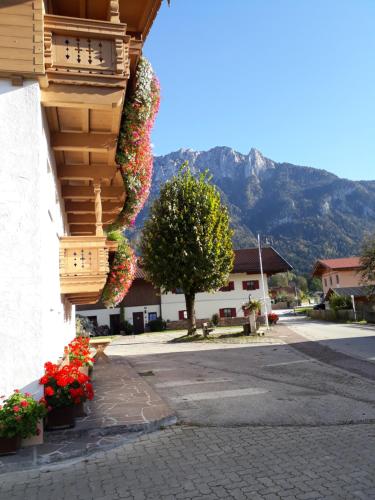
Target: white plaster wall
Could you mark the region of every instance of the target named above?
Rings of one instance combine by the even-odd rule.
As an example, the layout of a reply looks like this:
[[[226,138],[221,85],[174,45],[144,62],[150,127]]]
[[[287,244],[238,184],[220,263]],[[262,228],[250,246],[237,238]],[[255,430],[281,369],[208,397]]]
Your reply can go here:
[[[109,328],[110,324],[110,315],[115,314],[120,314],[120,308],[115,308],[111,309],[101,309],[80,311],[76,313],[79,315],[86,316],[96,316],[97,318],[98,326],[107,325]],[[133,312],[144,312],[144,320],[146,326],[148,322],[148,312],[156,312],[157,316],[160,316],[160,305],[141,305],[143,306],[125,307],[125,320],[133,324]]]
[[[197,319],[202,319],[211,318],[214,313],[219,314],[219,310],[223,308],[236,308],[236,313],[237,317],[243,317],[242,305],[248,301],[250,293],[252,299],[261,300],[263,304],[263,292],[261,275],[249,275],[245,273],[236,273],[230,275],[229,281],[234,281],[234,290],[226,292],[204,293],[198,293],[196,296],[195,310]],[[186,309],[184,294],[177,294],[169,293],[161,295],[162,309],[162,315],[164,320],[174,321],[179,319],[178,311]],[[250,280],[258,280],[260,288],[256,290],[247,291],[242,289],[242,281],[248,281]],[[267,303],[267,311],[271,312],[271,304],[268,293],[267,277],[265,275],[265,288]],[[262,305],[262,313],[266,310]]]
[[[58,251],[59,245],[58,235],[64,235],[64,223],[53,158],[48,146],[48,131],[40,103],[39,83],[32,81],[25,82],[23,87],[13,87],[8,80],[0,80],[0,300],[1,334],[0,365],[0,394],[9,394],[14,388],[28,390],[38,396],[41,392],[37,381],[42,374],[44,362],[48,360],[55,361],[63,353],[63,348],[74,336],[74,309],[62,300],[59,287]]]

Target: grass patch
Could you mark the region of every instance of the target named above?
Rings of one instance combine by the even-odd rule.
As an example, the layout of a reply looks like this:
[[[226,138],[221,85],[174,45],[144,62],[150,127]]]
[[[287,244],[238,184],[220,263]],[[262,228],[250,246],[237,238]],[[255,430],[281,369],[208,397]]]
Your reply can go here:
[[[189,335],[184,335],[180,337],[177,337],[169,341],[169,343],[189,343],[193,342],[208,343],[258,343],[267,342],[273,343],[278,341],[269,337],[264,336],[263,332],[255,336],[254,335],[246,336],[244,335],[242,330],[228,333],[216,333],[211,334],[207,337],[205,337],[201,334]]]

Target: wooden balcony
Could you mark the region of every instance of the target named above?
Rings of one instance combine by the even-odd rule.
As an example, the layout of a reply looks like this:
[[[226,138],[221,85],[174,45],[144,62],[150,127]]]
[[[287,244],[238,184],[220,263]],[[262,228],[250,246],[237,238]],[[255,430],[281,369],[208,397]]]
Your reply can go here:
[[[47,86],[51,83],[88,85],[125,88],[130,74],[129,50],[131,37],[126,34],[126,24],[53,15],[44,15],[44,43]]]
[[[108,261],[109,251],[115,251],[117,247],[115,242],[107,242],[105,237],[91,236],[73,236],[60,238],[60,279],[61,293],[66,295],[67,299],[74,304],[90,304],[95,303],[99,300],[106,281],[109,268]]]
[[[126,87],[130,74],[131,60],[140,55],[141,47],[126,34],[126,24],[112,21],[77,18],[51,14],[45,14],[44,19],[45,75],[42,80],[42,103],[45,108],[50,130],[51,147],[54,151],[68,222],[70,235],[102,235],[102,225],[106,226],[115,220],[124,203],[125,193],[122,179],[115,162],[116,148]],[[103,215],[98,233],[98,208]],[[97,192],[101,195],[98,203]]]

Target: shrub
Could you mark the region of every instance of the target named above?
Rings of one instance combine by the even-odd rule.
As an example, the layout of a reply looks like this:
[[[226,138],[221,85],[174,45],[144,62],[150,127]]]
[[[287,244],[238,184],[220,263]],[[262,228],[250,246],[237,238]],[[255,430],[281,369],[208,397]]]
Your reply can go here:
[[[43,398],[38,402],[28,393],[22,393],[15,389],[13,394],[5,400],[3,406],[0,405],[0,437],[12,438],[18,436],[26,438],[40,434],[37,426],[38,422],[45,416],[47,411],[45,402]]]
[[[95,328],[93,323],[86,317],[77,315],[76,318],[76,336],[79,337],[89,337],[89,336],[94,334],[94,330]]]
[[[335,311],[345,309],[352,309],[352,305],[351,298],[348,296],[341,296],[335,293],[333,294],[332,294],[329,300],[330,308]]]
[[[165,331],[164,330],[166,329],[166,323],[163,319],[159,317],[159,318],[149,321],[148,324],[149,327],[151,332]]]
[[[216,313],[215,312],[212,316],[212,320],[211,318],[212,323],[214,326],[218,326],[219,322],[219,315]]]
[[[129,322],[125,320],[126,321],[121,322],[120,325],[120,332],[124,332],[125,335],[129,335],[133,334],[134,330],[134,329],[133,325]]]

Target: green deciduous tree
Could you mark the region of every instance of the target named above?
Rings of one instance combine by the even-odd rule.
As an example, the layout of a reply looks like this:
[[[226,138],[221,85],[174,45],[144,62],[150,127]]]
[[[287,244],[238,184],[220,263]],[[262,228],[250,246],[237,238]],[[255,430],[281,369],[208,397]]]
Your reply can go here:
[[[229,217],[227,209],[222,203],[217,189],[210,183],[206,173],[196,178],[185,163],[181,168],[179,174],[166,183],[162,188],[159,197],[152,205],[149,218],[146,222],[141,237],[140,246],[145,272],[152,283],[166,292],[179,288],[184,291],[190,335],[196,330],[195,309],[195,293],[214,291],[227,283],[233,264],[232,231],[229,226]]]
[[[374,235],[366,237],[362,245],[361,258],[362,271],[361,273],[364,284],[368,284],[370,287],[370,293],[375,294],[375,233]]]

